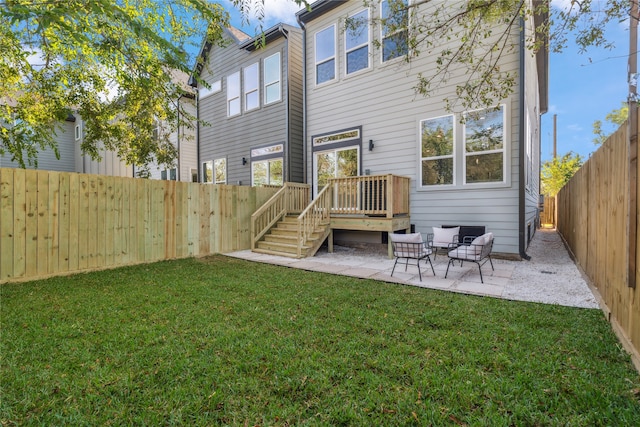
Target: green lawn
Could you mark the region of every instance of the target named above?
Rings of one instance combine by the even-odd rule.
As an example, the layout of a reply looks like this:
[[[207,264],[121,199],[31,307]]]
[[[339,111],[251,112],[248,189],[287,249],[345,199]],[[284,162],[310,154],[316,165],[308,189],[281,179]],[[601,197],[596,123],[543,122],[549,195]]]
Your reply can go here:
[[[640,426],[640,379],[600,311],[483,298],[285,268],[218,256],[199,260],[188,259],[38,281],[0,286],[0,364],[0,423],[4,425],[368,425],[503,425]]]

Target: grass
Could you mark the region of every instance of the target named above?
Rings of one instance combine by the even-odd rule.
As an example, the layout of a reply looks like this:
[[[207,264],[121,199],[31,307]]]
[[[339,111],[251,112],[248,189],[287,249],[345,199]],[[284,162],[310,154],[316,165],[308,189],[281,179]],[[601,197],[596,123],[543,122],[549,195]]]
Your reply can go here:
[[[5,425],[374,425],[572,425],[640,425],[640,379],[600,311],[475,297],[304,271],[216,256],[198,260],[180,260],[31,282],[0,286],[1,318],[0,424]]]

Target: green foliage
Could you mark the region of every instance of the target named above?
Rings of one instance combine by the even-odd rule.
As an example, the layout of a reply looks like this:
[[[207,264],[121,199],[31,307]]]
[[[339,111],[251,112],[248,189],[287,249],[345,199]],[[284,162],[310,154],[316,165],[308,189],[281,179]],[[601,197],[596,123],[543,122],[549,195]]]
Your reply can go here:
[[[275,266],[219,257],[178,260],[31,282],[2,285],[0,400],[1,425],[146,425],[199,426],[238,425],[399,426],[411,425],[528,426],[567,425],[571,426],[640,425],[639,378],[601,311],[477,297]]]
[[[177,130],[178,122],[193,127],[195,118],[186,111],[179,99],[189,93],[187,81],[195,60],[187,52],[200,46],[204,39],[211,43],[220,42],[223,28],[228,25],[228,14],[221,5],[204,0],[77,0],[55,1],[3,0],[0,11],[0,154],[9,155],[23,167],[27,164],[37,166],[37,153],[48,147],[56,149],[55,136],[60,122],[71,114],[80,116],[84,124],[82,150],[98,160],[101,147],[115,151],[126,163],[142,167],[154,160],[171,168],[177,151],[168,137]],[[252,10],[250,0],[232,0],[232,4],[244,13]],[[163,124],[162,131],[154,135],[157,121]],[[259,2],[254,13],[265,13]]]
[[[620,126],[627,120],[629,108],[628,103],[622,101],[620,109],[615,109],[606,115],[605,120],[615,127],[616,129]],[[611,132],[605,132],[602,127],[602,123],[600,120],[596,120],[593,124],[593,132],[595,136],[593,140],[594,144],[599,145],[603,144],[607,140],[611,134]]]
[[[581,155],[570,152],[559,158],[559,157],[546,161],[542,165],[541,176],[542,189],[542,193],[551,196],[556,196],[562,187],[569,181],[582,165],[583,161]]]

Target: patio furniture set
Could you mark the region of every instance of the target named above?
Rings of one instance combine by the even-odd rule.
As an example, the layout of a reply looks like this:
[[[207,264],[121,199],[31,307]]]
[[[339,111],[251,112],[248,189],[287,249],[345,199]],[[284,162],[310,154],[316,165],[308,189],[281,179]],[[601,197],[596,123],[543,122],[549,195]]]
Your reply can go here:
[[[485,231],[485,226],[444,226],[442,227],[433,227],[433,233],[428,233],[426,242],[420,232],[404,234],[389,233],[389,237],[392,243],[395,262],[392,271],[392,277],[399,260],[404,260],[405,272],[410,262],[414,262],[418,269],[420,281],[422,281],[420,266],[421,259],[428,262],[435,277],[435,272],[431,259],[432,254],[436,258],[438,250],[445,250],[449,259],[445,275],[446,279],[450,268],[456,261],[460,261],[461,266],[465,262],[472,262],[478,265],[481,280],[483,284],[482,266],[488,261],[494,270],[491,255],[494,240],[493,233]]]

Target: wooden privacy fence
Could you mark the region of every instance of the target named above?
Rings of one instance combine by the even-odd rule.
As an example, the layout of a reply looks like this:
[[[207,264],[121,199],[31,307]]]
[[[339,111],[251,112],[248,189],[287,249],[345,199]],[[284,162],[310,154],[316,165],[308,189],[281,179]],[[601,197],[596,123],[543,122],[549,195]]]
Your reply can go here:
[[[250,248],[251,214],[278,190],[274,188],[262,188],[126,178],[58,172],[0,168],[0,283],[15,280],[31,279],[75,272],[169,259],[229,252]]]
[[[578,263],[598,290],[610,313],[612,323],[623,340],[635,350],[636,366],[640,366],[637,356],[640,349],[640,287],[632,288],[628,286],[626,278],[628,267],[628,253],[629,237],[627,231],[629,196],[629,181],[628,177],[629,161],[627,150],[627,124],[623,126],[607,140],[603,145],[580,169],[558,195],[558,204],[557,227],[571,249]],[[640,278],[636,270],[636,283]]]
[[[549,226],[555,227],[555,220],[556,198],[552,196],[544,196],[544,207],[540,214],[540,223],[544,226]]]

